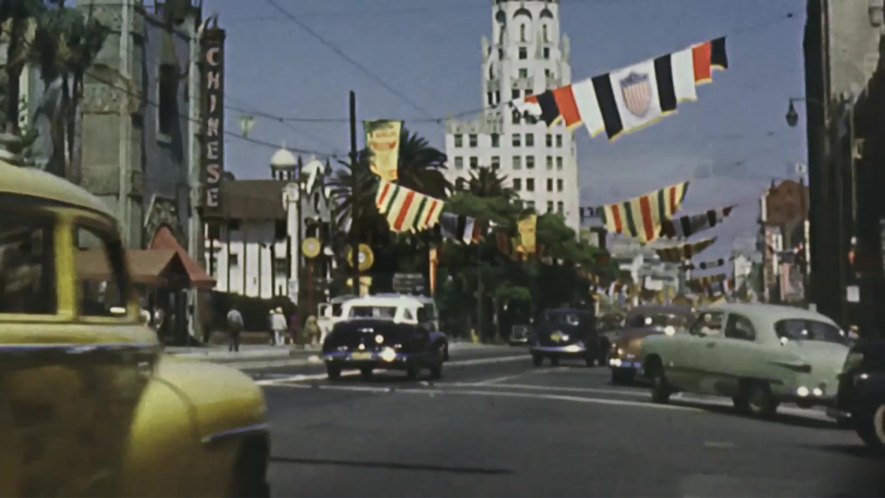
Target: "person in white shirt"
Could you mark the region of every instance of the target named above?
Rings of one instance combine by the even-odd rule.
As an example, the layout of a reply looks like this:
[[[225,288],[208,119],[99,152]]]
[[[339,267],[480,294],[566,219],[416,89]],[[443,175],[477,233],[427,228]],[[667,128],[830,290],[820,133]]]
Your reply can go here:
[[[283,315],[283,311],[281,307],[274,309],[274,313],[271,319],[273,334],[274,332],[274,344],[279,345],[284,345],[285,337],[288,326],[285,316]]]

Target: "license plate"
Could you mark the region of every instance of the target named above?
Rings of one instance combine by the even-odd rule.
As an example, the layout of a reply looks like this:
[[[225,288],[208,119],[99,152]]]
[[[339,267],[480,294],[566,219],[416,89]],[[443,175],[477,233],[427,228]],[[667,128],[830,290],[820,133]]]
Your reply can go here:
[[[373,358],[373,354],[369,352],[362,352],[360,353],[355,353],[351,354],[351,359],[354,360],[370,360]]]

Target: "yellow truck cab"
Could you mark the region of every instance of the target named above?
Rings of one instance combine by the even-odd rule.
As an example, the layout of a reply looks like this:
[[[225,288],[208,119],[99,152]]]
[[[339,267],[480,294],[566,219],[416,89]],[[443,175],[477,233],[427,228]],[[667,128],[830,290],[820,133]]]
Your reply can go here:
[[[154,332],[142,324],[116,219],[104,203],[81,188],[51,174],[0,160],[0,496],[269,496],[266,474],[269,448],[266,408],[262,393],[250,378],[235,370],[203,362],[191,362],[165,356]]]

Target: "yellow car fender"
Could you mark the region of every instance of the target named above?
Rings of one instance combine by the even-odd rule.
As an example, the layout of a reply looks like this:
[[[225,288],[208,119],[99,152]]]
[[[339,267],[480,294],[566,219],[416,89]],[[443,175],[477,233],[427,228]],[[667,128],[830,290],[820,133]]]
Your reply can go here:
[[[248,438],[267,434],[266,407],[262,393],[251,378],[234,369],[210,363],[163,356],[157,365],[150,383],[139,405],[132,428],[124,473],[124,496],[231,496],[239,452]]]

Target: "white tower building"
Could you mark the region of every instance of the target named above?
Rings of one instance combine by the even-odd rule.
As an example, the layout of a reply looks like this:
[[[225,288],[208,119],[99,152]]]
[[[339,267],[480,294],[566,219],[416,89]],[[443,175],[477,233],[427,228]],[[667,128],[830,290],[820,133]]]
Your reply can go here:
[[[523,201],[539,213],[557,212],[563,215],[567,224],[577,232],[579,228],[579,188],[576,149],[572,134],[561,124],[549,130],[543,122],[530,123],[512,112],[509,101],[569,84],[572,80],[569,62],[569,38],[560,33],[559,0],[492,0],[493,38],[491,42],[484,36],[482,40],[483,61],[482,82],[484,109],[476,119],[470,121],[452,120],[447,121],[446,150],[449,160],[448,176],[451,181],[477,174],[480,168],[487,167],[497,171],[504,176]]]

